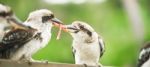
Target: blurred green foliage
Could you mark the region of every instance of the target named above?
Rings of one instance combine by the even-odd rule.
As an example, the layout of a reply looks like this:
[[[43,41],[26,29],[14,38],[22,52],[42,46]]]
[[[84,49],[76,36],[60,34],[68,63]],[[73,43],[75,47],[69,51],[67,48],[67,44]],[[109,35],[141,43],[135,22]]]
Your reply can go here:
[[[0,3],[6,4],[12,7],[13,10],[18,17],[23,21],[25,21],[28,16],[28,14],[32,11],[39,9],[44,8],[50,9],[55,15],[57,17],[61,20],[66,24],[71,24],[73,21],[78,20],[84,21],[90,24],[103,38],[105,42],[106,46],[106,51],[102,58],[100,62],[105,65],[119,66],[124,65],[129,65],[134,66],[136,63],[140,46],[137,41],[134,37],[134,33],[132,31],[131,26],[129,23],[128,17],[122,4],[120,0],[109,0],[103,3],[97,4],[89,4],[91,3],[80,4],[76,5],[76,4],[53,5],[42,2],[42,0],[0,0]],[[36,53],[33,57],[34,59],[41,60],[48,60],[52,62],[70,63],[74,63],[74,59],[72,55],[71,45],[72,41],[72,37],[67,33],[62,33],[61,39],[56,41],[56,37],[58,29],[57,28],[53,28],[53,34],[51,40],[47,46],[43,49]],[[138,0],[141,12],[142,19],[144,20],[144,24],[145,32],[144,41],[148,41],[150,38],[150,29],[149,31],[150,25],[150,18],[149,20],[150,13],[149,0]]]

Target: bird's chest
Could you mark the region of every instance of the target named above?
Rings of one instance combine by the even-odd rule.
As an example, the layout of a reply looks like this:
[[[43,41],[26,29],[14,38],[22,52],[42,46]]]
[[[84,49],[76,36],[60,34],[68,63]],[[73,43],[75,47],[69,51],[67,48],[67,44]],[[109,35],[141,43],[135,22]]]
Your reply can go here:
[[[43,39],[42,40],[41,44],[43,44],[42,48],[43,47],[45,47],[47,45],[51,38],[51,32],[47,31],[48,32],[45,32],[41,35]]]
[[[142,67],[150,67],[150,57],[149,60],[142,65]]]
[[[44,37],[42,33],[40,36],[41,36],[40,39],[38,35],[37,38],[33,38],[32,40],[28,42],[18,50],[17,49],[17,53],[16,51],[12,58],[13,59],[18,59],[22,57],[26,57],[24,58],[29,57],[30,57],[35,53],[42,48],[46,46],[51,37],[51,34],[46,35],[46,33]],[[46,36],[48,37],[45,37]]]
[[[78,43],[79,44],[74,44],[73,46],[76,51],[76,55],[78,58],[85,59],[89,59],[90,57],[90,59],[94,58],[98,58],[99,56],[100,51],[99,53],[99,48],[98,44],[94,43],[87,44],[81,43],[80,44]]]
[[[36,37],[28,43],[27,43],[26,47],[31,47],[31,50],[35,50],[35,51],[40,49],[41,48],[45,47],[48,43],[51,37],[51,34],[47,34],[43,33],[41,35],[37,35],[37,37]]]

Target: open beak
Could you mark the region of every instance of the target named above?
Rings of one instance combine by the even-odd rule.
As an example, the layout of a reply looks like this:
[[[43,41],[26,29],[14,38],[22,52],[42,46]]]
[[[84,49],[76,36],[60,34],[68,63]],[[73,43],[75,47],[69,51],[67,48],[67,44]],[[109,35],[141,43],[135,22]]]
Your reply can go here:
[[[74,26],[70,25],[64,25],[64,28],[68,31],[66,32],[70,32],[79,31],[79,29]]]
[[[62,24],[62,20],[61,22],[60,20],[56,18],[52,18],[51,20],[53,23]]]
[[[63,26],[63,22],[56,18],[52,18],[51,21],[52,21],[54,26],[59,28],[66,32],[67,32],[67,30],[65,26],[64,24]]]
[[[49,20],[53,22],[51,23],[55,26],[60,28],[63,24],[63,22],[56,18],[53,18]]]
[[[78,30],[78,29],[70,25],[68,25],[67,24],[66,29],[71,30]]]

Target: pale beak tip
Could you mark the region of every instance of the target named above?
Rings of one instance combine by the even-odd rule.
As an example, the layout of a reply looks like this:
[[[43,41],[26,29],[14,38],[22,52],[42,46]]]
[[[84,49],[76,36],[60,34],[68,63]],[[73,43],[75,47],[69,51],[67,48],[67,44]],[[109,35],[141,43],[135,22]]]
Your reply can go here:
[[[63,22],[56,18],[52,18],[54,19],[51,19],[51,21],[58,24],[62,24]]]

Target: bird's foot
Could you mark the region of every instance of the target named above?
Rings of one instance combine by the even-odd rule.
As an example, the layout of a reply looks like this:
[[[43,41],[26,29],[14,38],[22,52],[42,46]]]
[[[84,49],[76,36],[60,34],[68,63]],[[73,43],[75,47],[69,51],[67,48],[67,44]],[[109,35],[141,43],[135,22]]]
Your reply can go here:
[[[102,64],[98,64],[98,66],[96,67],[103,67],[103,65]]]
[[[33,62],[38,63],[43,63],[48,64],[48,61],[47,60],[43,61],[35,60],[33,61],[27,61],[28,65],[32,65],[32,63],[35,63]]]
[[[32,65],[32,62],[34,61],[28,60],[24,61],[28,63],[28,65]]]
[[[32,60],[32,62],[43,63],[48,64],[49,63],[48,60]]]
[[[32,65],[32,63],[35,63],[33,62],[38,63],[43,63],[48,64],[49,63],[48,60],[40,60],[42,61],[38,60],[31,59],[26,61],[29,65]]]
[[[28,64],[28,65],[32,65],[33,61],[33,59],[31,58],[23,58],[18,61],[19,62],[24,62]]]
[[[88,67],[87,64],[82,64],[85,66],[83,67]]]
[[[47,60],[41,60],[40,62],[47,64],[50,62]]]

